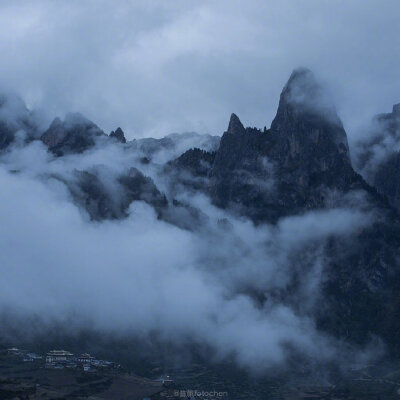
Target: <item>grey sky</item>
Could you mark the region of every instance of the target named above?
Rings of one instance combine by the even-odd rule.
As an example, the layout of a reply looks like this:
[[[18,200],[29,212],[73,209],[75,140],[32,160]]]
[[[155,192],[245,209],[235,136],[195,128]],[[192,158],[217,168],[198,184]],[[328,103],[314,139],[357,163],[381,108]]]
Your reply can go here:
[[[342,119],[351,136],[355,136],[357,127],[375,113],[389,111],[393,103],[400,101],[400,4],[398,0],[283,0],[278,2],[266,1],[144,1],[104,0],[14,1],[3,0],[0,4],[0,88],[18,91],[31,107],[43,107],[50,117],[70,111],[80,111],[107,131],[120,125],[131,139],[135,136],[160,136],[175,131],[195,131],[221,134],[226,127],[231,112],[237,113],[245,125],[268,127],[277,108],[280,92],[292,69],[298,66],[307,66],[315,72],[331,91]]]

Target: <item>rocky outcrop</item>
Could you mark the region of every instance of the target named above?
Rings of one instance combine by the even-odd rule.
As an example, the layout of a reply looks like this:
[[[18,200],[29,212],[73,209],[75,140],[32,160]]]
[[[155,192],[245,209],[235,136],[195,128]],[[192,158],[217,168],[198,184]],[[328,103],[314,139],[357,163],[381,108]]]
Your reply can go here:
[[[215,157],[216,152],[209,152],[196,148],[187,151],[180,156],[176,159],[168,163],[166,167],[175,169],[177,171],[183,171],[187,172],[193,176],[191,177],[207,177],[213,164]]]
[[[153,138],[146,138],[134,140],[128,144],[129,148],[140,151],[149,161],[153,160],[158,163],[164,163],[172,160],[178,157],[185,152],[193,148],[197,148],[205,151],[214,152],[218,148],[220,140],[219,136],[213,136],[206,134],[199,134],[192,132],[186,132],[188,133],[176,134],[171,134],[159,139]]]
[[[273,146],[269,152],[271,158],[277,160],[283,168],[291,168],[295,165],[302,168],[297,177],[301,178],[301,171],[310,174],[345,168],[351,169],[351,165],[346,133],[333,105],[328,96],[319,85],[310,71],[305,69],[294,70],[281,95],[277,113],[271,125],[271,139]]]
[[[398,260],[398,250],[400,246],[400,230],[399,217],[380,194],[365,181],[352,167],[346,133],[333,105],[310,71],[301,69],[293,72],[282,92],[277,113],[269,130],[245,128],[237,116],[232,114],[227,130],[222,136],[219,148],[215,154],[193,150],[188,151],[169,164],[182,174],[188,174],[193,178],[179,181],[194,189],[193,180],[202,178],[205,184],[199,188],[210,195],[213,202],[218,206],[251,218],[255,223],[276,222],[284,216],[302,214],[306,211],[316,209],[325,210],[334,206],[354,207],[378,213],[379,217],[373,224],[344,237],[331,237],[323,248],[325,270],[321,290],[321,301],[314,315],[319,328],[339,337],[358,343],[365,343],[375,334],[400,351],[395,332],[400,332],[400,322],[396,316],[400,307],[400,266]],[[293,282],[278,301],[290,301],[296,290]],[[299,249],[298,260],[307,259],[307,248]],[[307,262],[301,273],[307,274]],[[296,309],[296,298],[290,305]]]
[[[165,176],[169,177],[169,185],[172,196],[174,196],[179,193],[182,184],[186,189],[199,192],[208,193],[209,181],[208,177],[215,158],[216,152],[209,152],[196,148],[193,149],[190,149],[176,159],[169,162],[165,165],[164,170]]]
[[[61,156],[73,153],[81,153],[94,146],[98,137],[106,136],[104,132],[96,125],[78,113],[68,113],[63,121],[58,118],[54,119],[49,128],[45,131],[41,137],[42,142],[57,156]]]
[[[375,197],[373,189],[367,185],[360,175],[353,170],[350,159],[346,133],[333,105],[328,96],[310,71],[302,68],[294,71],[281,93],[278,110],[270,129],[245,128],[236,114],[231,115],[227,131],[223,135],[216,153],[189,150],[169,164],[174,170],[174,180],[190,188],[208,193],[216,206],[230,209],[247,216],[257,223],[274,222],[283,216],[297,214],[309,209],[324,208],[328,201],[331,206],[331,194],[337,192],[344,194],[350,191],[360,189]]]
[[[389,155],[388,155],[386,159],[376,167],[376,169],[373,173],[371,182],[374,187],[382,194],[386,196],[391,205],[395,207],[400,212],[400,152],[395,152]]]
[[[126,143],[126,139],[124,133],[120,127],[119,126],[116,130],[111,132],[109,136],[111,138],[113,138],[118,141],[122,143]]]
[[[28,109],[23,101],[19,96],[12,94],[0,94],[0,151],[5,149],[14,141],[16,132],[23,132],[26,140],[36,135],[38,129],[32,114]]]
[[[60,176],[52,176],[63,182],[68,188],[76,204],[86,211],[89,215],[91,220],[98,221],[110,219],[121,219],[128,216],[128,209],[131,203],[135,201],[144,201],[155,209],[160,218],[168,206],[168,202],[164,194],[160,192],[154,183],[151,178],[147,177],[136,168],[132,168],[124,174],[116,177],[110,183],[109,172],[103,167],[97,170],[85,171],[74,170],[72,178],[68,178]],[[103,176],[107,177],[105,180]]]
[[[391,113],[383,113],[376,116],[375,119],[384,129],[385,132],[398,140],[400,137],[400,103],[393,105]],[[382,136],[385,136],[381,133],[379,136],[382,141]]]
[[[378,192],[387,197],[389,202],[400,211],[400,108],[400,104],[395,104],[393,108],[392,112],[378,115],[373,119],[372,126],[372,134],[366,139],[360,141],[357,145],[357,166],[368,182],[378,190]]]
[[[168,202],[166,196],[159,191],[151,178],[144,176],[137,168],[131,168],[127,174],[119,177],[118,181],[124,189],[124,198],[123,203],[126,208],[131,202],[139,200],[145,201],[145,202],[154,207],[154,208],[160,217],[163,209],[168,206]]]
[[[282,92],[277,113],[271,125],[271,129],[262,131],[254,128],[244,128],[237,116],[232,114],[227,131],[223,135],[210,174],[211,181],[210,192],[213,200],[219,207],[232,207],[249,216],[256,222],[275,221],[282,216],[296,213],[323,206],[330,192],[337,190],[344,192],[366,185],[361,178],[352,168],[350,160],[346,133],[333,105],[310,71],[305,69],[295,70]]]
[[[76,204],[83,208],[89,215],[91,220],[98,221],[109,219],[118,219],[126,216],[126,211],[120,199],[116,196],[112,196],[110,191],[94,171],[93,172],[83,171],[75,171],[74,176],[72,181],[59,178],[67,185]]]
[[[6,122],[0,121],[0,151],[5,149],[13,142],[14,138],[15,131],[11,129],[10,128],[7,124]]]

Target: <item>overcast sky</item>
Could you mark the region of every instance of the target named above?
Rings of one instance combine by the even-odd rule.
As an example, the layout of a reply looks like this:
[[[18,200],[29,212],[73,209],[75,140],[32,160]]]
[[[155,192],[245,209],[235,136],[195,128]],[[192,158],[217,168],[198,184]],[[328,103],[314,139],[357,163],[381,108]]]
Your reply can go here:
[[[230,0],[196,1],[98,0],[20,1],[2,0],[0,4],[0,88],[19,92],[31,107],[44,108],[50,117],[70,111],[80,111],[107,131],[121,125],[129,138],[144,136],[162,136],[170,132],[195,131],[220,134],[226,129],[231,111],[237,113],[246,126],[268,127],[275,113],[280,92],[292,69],[298,66],[308,66],[324,81],[332,94],[349,134],[355,136],[359,125],[375,113],[389,111],[394,103],[400,102],[400,0],[322,0],[238,1]]]

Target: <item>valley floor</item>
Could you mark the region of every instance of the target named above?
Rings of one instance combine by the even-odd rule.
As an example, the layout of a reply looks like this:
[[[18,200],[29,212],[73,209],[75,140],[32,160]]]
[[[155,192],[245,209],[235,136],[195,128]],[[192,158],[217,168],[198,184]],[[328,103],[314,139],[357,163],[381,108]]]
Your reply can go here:
[[[386,368],[371,366],[350,371],[346,379],[341,378],[334,383],[317,383],[305,377],[285,377],[251,380],[231,371],[225,371],[197,364],[190,367],[170,369],[174,381],[171,387],[165,387],[160,379],[154,377],[142,377],[123,370],[98,370],[91,372],[85,372],[75,369],[52,369],[44,368],[44,361],[26,362],[17,357],[3,354],[0,358],[0,399],[19,399],[23,400],[40,399],[140,400],[147,399],[157,400],[164,399],[222,399],[227,400],[231,399],[312,400],[316,399],[345,400],[373,400],[400,399],[400,364],[395,368]]]

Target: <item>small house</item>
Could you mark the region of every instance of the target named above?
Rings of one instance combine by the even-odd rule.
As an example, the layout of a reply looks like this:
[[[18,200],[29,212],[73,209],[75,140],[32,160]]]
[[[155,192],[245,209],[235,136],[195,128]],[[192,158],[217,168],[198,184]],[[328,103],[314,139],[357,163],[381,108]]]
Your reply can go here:
[[[87,353],[82,353],[78,358],[78,363],[85,365],[91,365],[92,363],[95,359],[94,357]]]
[[[31,359],[34,360],[41,360],[43,357],[35,353],[30,352],[26,354],[26,357]]]
[[[21,355],[22,353],[23,352],[19,349],[14,347],[12,348],[7,349],[7,354],[12,355]]]
[[[46,356],[46,364],[50,364],[65,363],[71,360],[73,356],[73,354],[67,351],[63,350],[53,350],[49,352],[48,352]]]

